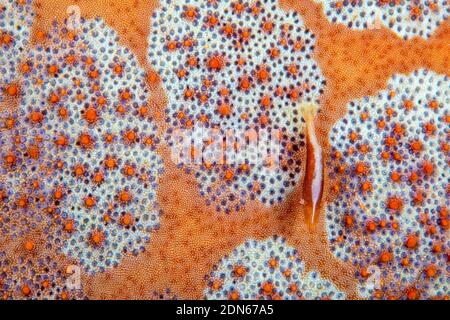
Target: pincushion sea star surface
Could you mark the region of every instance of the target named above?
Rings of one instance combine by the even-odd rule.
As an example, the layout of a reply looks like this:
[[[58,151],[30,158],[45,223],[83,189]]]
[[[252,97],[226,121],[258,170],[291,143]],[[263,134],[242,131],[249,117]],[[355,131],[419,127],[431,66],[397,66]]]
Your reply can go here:
[[[323,5],[323,9],[329,20],[334,23],[340,23],[344,24],[350,28],[361,29],[374,28],[380,28],[384,25],[403,38],[411,38],[417,36],[425,38],[430,37],[443,21],[448,18],[450,10],[450,5],[447,0],[434,1],[420,0],[349,0],[341,1],[317,0]]]
[[[448,220],[450,144],[448,49],[448,1],[180,0],[90,1],[0,0],[0,299],[237,299],[292,300],[315,299],[446,299],[450,296]]]
[[[206,298],[211,299],[286,299],[344,299],[346,295],[341,292],[330,282],[322,279],[317,272],[305,273],[304,266],[295,249],[286,245],[285,239],[274,237],[264,241],[249,240],[242,245],[234,249],[230,256],[224,257],[214,269],[210,276],[210,285],[205,291]]]
[[[18,93],[18,89],[17,84],[19,71],[27,68],[26,65],[20,65],[21,60],[29,46],[31,31],[34,15],[32,8],[32,4],[31,0],[22,1],[6,0],[0,1],[0,92],[0,102],[7,97],[15,97]]]
[[[381,267],[381,276],[389,280],[380,289],[387,295],[408,295],[410,290],[415,290],[426,298],[449,295],[448,254],[445,249],[450,245],[448,234],[449,183],[450,179],[449,171],[450,156],[448,146],[450,130],[449,114],[449,77],[424,70],[418,70],[409,75],[396,75],[389,81],[387,89],[372,97],[366,97],[350,103],[348,114],[334,126],[330,140],[333,146],[334,157],[338,163],[335,168],[336,172],[343,169],[347,172],[340,182],[343,191],[328,208],[327,227],[332,247],[338,257],[351,261],[360,268],[362,284],[368,276],[367,267],[373,264]],[[374,295],[373,290],[369,290],[362,285],[361,290],[363,295]]]
[[[295,156],[296,150],[305,146],[298,106],[299,101],[316,101],[322,92],[325,81],[316,62],[312,58],[315,41],[315,35],[306,28],[300,15],[294,11],[286,12],[278,8],[277,1],[191,1],[185,5],[172,1],[163,1],[160,8],[154,13],[153,31],[149,39],[149,59],[158,72],[168,95],[167,120],[172,129],[187,128],[200,124],[207,128],[218,127],[221,131],[234,130],[239,135],[248,135],[251,140],[251,133],[259,133],[266,129],[277,130],[277,143],[281,145],[280,156],[275,159],[263,149],[255,152],[260,160],[253,164],[237,146],[237,159],[233,162],[225,160],[225,166],[213,166],[220,161],[212,162],[205,160],[196,166],[184,165],[194,171],[203,194],[209,203],[218,203],[217,210],[227,212],[240,210],[247,200],[256,198],[269,205],[281,202],[294,187],[301,175],[302,163]],[[200,142],[196,152],[205,153],[204,158],[208,156],[208,137],[204,137],[205,143]],[[280,161],[281,166],[276,165],[274,161]]]

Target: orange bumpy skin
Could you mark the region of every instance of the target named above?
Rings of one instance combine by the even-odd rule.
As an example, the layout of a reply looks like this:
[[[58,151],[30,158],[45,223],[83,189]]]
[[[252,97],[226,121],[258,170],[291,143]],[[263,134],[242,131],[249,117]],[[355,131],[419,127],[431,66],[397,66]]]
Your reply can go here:
[[[332,249],[339,258],[350,261],[360,269],[361,293],[364,297],[383,298],[410,298],[409,292],[413,290],[424,299],[448,297],[450,293],[448,269],[448,248],[450,244],[448,236],[448,208],[450,204],[449,183],[449,173],[450,155],[448,145],[450,141],[449,80],[447,76],[421,69],[407,75],[394,75],[387,88],[374,97],[367,97],[350,102],[348,114],[335,125],[331,132],[333,168],[331,176],[346,172],[339,181],[340,192],[336,200],[327,207],[328,234]],[[377,287],[372,282],[371,273],[376,273]]]
[[[62,217],[58,221],[67,238],[63,244],[62,252],[68,256],[78,259],[81,266],[88,272],[97,272],[117,265],[123,253],[139,254],[150,237],[150,231],[158,228],[159,210],[156,200],[156,189],[159,175],[162,171],[162,161],[155,151],[157,143],[156,128],[149,115],[147,103],[148,91],[145,81],[146,75],[128,49],[117,44],[117,34],[100,19],[94,20],[82,20],[79,29],[72,31],[58,24],[49,32],[45,43],[37,46],[24,56],[31,69],[23,78],[24,89],[17,112],[6,112],[2,114],[3,138],[1,171],[6,182],[0,186],[6,194],[1,207],[10,210],[21,210],[23,220],[42,214],[54,214]],[[43,192],[38,207],[32,207],[34,200],[32,192],[22,192],[21,188],[23,184],[32,189],[30,178],[35,178],[37,182],[36,190]],[[16,233],[7,220],[1,225],[6,232]],[[14,125],[8,126],[9,119],[14,119]]]
[[[161,154],[165,164],[165,172],[157,188],[157,199],[165,214],[160,217],[160,228],[153,231],[144,251],[136,256],[131,252],[123,253],[119,264],[102,272],[81,275],[83,291],[75,292],[66,287],[66,280],[51,281],[59,290],[55,293],[42,293],[42,278],[51,278],[55,273],[66,271],[70,265],[79,265],[79,261],[64,257],[58,248],[77,230],[75,221],[66,220],[50,206],[47,211],[40,200],[47,197],[47,191],[34,181],[20,184],[20,188],[1,190],[0,199],[13,203],[14,209],[3,211],[0,220],[12,236],[3,236],[0,244],[1,260],[12,267],[2,267],[0,278],[0,298],[82,298],[86,296],[91,299],[200,299],[204,297],[211,271],[225,255],[231,256],[234,249],[252,238],[262,242],[276,234],[286,239],[286,245],[296,249],[308,273],[320,273],[321,277],[330,281],[350,299],[359,297],[358,285],[370,283],[371,275],[375,274],[370,267],[364,270],[335,256],[328,246],[325,213],[321,211],[315,232],[311,233],[305,225],[304,208],[300,200],[304,195],[302,183],[298,184],[282,203],[268,207],[257,201],[248,201],[237,214],[229,215],[213,214],[219,202],[207,205],[199,193],[196,178],[181,171],[171,162],[169,150],[165,149]],[[418,68],[425,68],[440,73],[449,73],[448,59],[449,23],[444,21],[430,37],[416,37],[405,41],[392,30],[384,27],[356,30],[328,20],[321,6],[312,0],[281,0],[278,4],[286,13],[295,10],[301,17],[305,25],[315,36],[315,48],[312,57],[318,64],[328,83],[320,100],[321,111],[314,121],[318,141],[328,159],[328,133],[339,118],[345,116],[348,102],[363,96],[373,96],[385,88],[389,79],[396,73],[407,74]],[[71,0],[33,0],[36,15],[33,24],[32,43],[42,45],[48,41],[47,35],[52,29],[53,18],[63,23],[69,5],[78,5],[83,18],[94,19],[99,16],[112,28],[118,32],[118,42],[130,48],[147,74],[149,105],[142,114],[153,115],[161,132],[168,128],[165,113],[167,98],[161,84],[161,78],[147,59],[148,48],[146,44],[152,31],[152,12],[161,5],[158,0],[140,0],[132,1],[98,0],[81,1]],[[19,74],[17,86],[10,91],[20,93],[15,96],[8,96],[4,103],[0,103],[0,110],[14,111],[22,92],[21,79]],[[329,201],[340,189],[328,175],[329,167],[325,166],[324,200]],[[102,123],[95,120],[95,113],[88,104],[82,122],[98,128]],[[47,152],[31,142],[27,164]],[[411,299],[428,297],[413,285],[404,291],[404,296]],[[27,121],[46,120],[43,107],[36,105]],[[94,248],[101,249],[97,244],[104,245],[104,233],[90,233]],[[45,67],[40,74],[45,79],[58,74],[58,70]],[[300,147],[293,160],[305,163],[305,151]],[[411,248],[423,241],[412,236],[404,240]],[[439,271],[431,265],[426,271],[428,276],[440,275]],[[51,197],[68,196],[60,190],[51,189]],[[2,119],[8,128],[17,124],[16,119]],[[379,261],[388,261],[395,256],[386,251]],[[448,247],[438,243],[432,248],[436,253]],[[18,196],[8,200],[8,194],[22,195],[31,192],[28,199]],[[128,215],[119,221],[121,227],[132,220]],[[88,206],[99,203],[84,197]],[[27,270],[15,268],[24,262],[28,266]],[[20,74],[28,72],[28,64],[19,70]],[[95,174],[94,181],[102,182],[102,175]],[[9,155],[8,162],[13,163],[19,158]],[[73,172],[82,173],[84,168],[76,166]],[[127,165],[121,173],[134,172]],[[41,213],[32,216],[22,213],[27,211]],[[369,230],[376,229],[378,225],[369,223]],[[382,292],[374,292],[374,297],[383,297]],[[108,159],[107,163],[114,167],[114,159]],[[345,217],[346,223],[352,223],[351,217]],[[430,232],[437,232],[437,228],[430,227]],[[58,139],[60,144],[64,145],[64,139]],[[112,70],[121,71],[119,65]],[[401,294],[385,296],[395,298]],[[174,0],[182,5],[184,0]],[[432,166],[424,166],[428,172]],[[392,205],[400,203],[393,199]]]

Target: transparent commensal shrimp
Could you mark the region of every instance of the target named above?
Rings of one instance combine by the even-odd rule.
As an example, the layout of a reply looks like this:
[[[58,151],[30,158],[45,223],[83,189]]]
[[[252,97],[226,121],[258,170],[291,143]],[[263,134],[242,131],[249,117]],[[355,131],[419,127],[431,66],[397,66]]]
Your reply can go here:
[[[319,106],[314,103],[302,103],[300,106],[300,111],[305,121],[306,151],[306,168],[303,183],[303,194],[305,214],[305,221],[312,230],[317,225],[323,191],[323,181],[324,173],[322,149],[316,138],[315,131],[314,120]]]

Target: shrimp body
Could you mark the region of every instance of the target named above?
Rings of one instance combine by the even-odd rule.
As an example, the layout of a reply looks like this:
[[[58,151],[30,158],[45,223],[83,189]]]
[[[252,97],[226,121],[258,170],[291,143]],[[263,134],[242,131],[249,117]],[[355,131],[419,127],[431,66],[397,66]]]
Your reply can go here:
[[[315,132],[314,119],[318,109],[318,105],[311,103],[305,103],[300,106],[301,113],[305,121],[306,151],[306,163],[305,174],[303,182],[303,193],[305,216],[305,220],[311,230],[317,225],[319,215],[323,191],[323,179],[324,175],[323,156],[322,149],[316,137]]]

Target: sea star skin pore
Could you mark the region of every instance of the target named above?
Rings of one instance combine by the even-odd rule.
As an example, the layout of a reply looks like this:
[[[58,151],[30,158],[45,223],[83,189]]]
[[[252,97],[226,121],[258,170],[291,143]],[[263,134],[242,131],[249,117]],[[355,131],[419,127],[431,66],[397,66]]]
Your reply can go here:
[[[331,131],[332,159],[332,176],[338,177],[340,192],[335,200],[327,208],[327,229],[331,247],[337,257],[351,262],[359,268],[360,294],[368,298],[442,298],[450,296],[448,257],[449,240],[448,236],[450,169],[449,136],[450,132],[449,93],[449,78],[421,68],[408,75],[394,74],[387,87],[376,96],[362,98],[348,103],[348,114],[337,123]],[[376,291],[368,282],[371,266],[380,269],[381,285]]]
[[[252,142],[251,133],[260,133],[266,130],[280,130],[275,135],[276,144],[281,146],[279,156],[266,155],[266,150],[256,150],[259,161],[251,163],[239,149],[240,142],[235,146],[237,155],[235,162],[204,161],[199,164],[182,164],[189,172],[193,172],[197,178],[202,194],[208,203],[215,204],[217,211],[232,212],[241,210],[248,200],[257,199],[269,206],[282,202],[299,181],[301,175],[302,163],[295,155],[305,144],[300,115],[297,109],[300,101],[317,101],[325,82],[317,65],[312,57],[315,41],[314,36],[304,25],[298,13],[282,11],[275,0],[234,2],[229,0],[216,1],[191,1],[187,4],[179,4],[173,1],[162,1],[161,6],[153,15],[152,31],[149,37],[149,61],[159,74],[168,97],[167,122],[170,127],[169,134],[179,129],[189,129],[199,124],[203,128],[217,128],[225,132],[232,129],[238,137],[246,137]],[[192,153],[203,153],[208,158],[207,144],[199,136],[196,141],[201,140]],[[275,164],[280,160],[281,166]]]
[[[28,48],[30,39],[32,25],[34,17],[31,0],[22,1],[8,0],[1,0],[0,3],[0,102],[4,101],[6,97],[15,97],[19,95],[19,90],[17,84],[20,70],[26,70],[27,66],[21,64],[23,56]]]
[[[92,20],[83,20],[79,30],[71,31],[56,24],[45,43],[30,51],[26,58],[32,70],[23,77],[23,96],[17,113],[1,115],[5,119],[15,118],[18,124],[3,132],[9,142],[2,145],[2,158],[14,155],[14,165],[3,162],[2,173],[7,173],[7,182],[17,187],[9,186],[7,190],[19,190],[19,186],[27,177],[31,171],[37,174],[45,194],[42,210],[50,208],[65,222],[64,230],[71,236],[64,242],[63,253],[78,260],[87,272],[98,272],[117,265],[123,253],[130,252],[137,255],[149,239],[151,231],[158,228],[160,211],[156,202],[157,180],[163,169],[162,160],[154,151],[158,142],[156,127],[149,115],[148,94],[145,81],[146,75],[129,49],[119,46],[116,32],[106,26],[102,19]],[[18,146],[12,138],[18,135],[24,137]],[[30,159],[30,145],[36,156]]]
[[[347,27],[359,30],[381,28],[381,25],[388,27],[400,37],[408,39],[418,36],[424,38],[429,38],[440,25],[444,21],[448,19],[450,12],[450,5],[447,0],[430,1],[426,0],[387,0],[383,1],[377,0],[347,0],[343,1],[315,0],[319,3],[322,3],[324,11],[330,21],[334,23],[341,23],[346,25]]]
[[[209,286],[205,291],[206,299],[241,299],[245,300],[264,299],[281,299],[285,300],[308,299],[345,299],[345,295],[341,292],[330,282],[321,278],[319,273],[315,271],[305,273],[304,266],[295,249],[287,245],[285,239],[275,236],[263,241],[249,240],[233,250],[231,254],[224,257],[214,268],[209,277]]]

